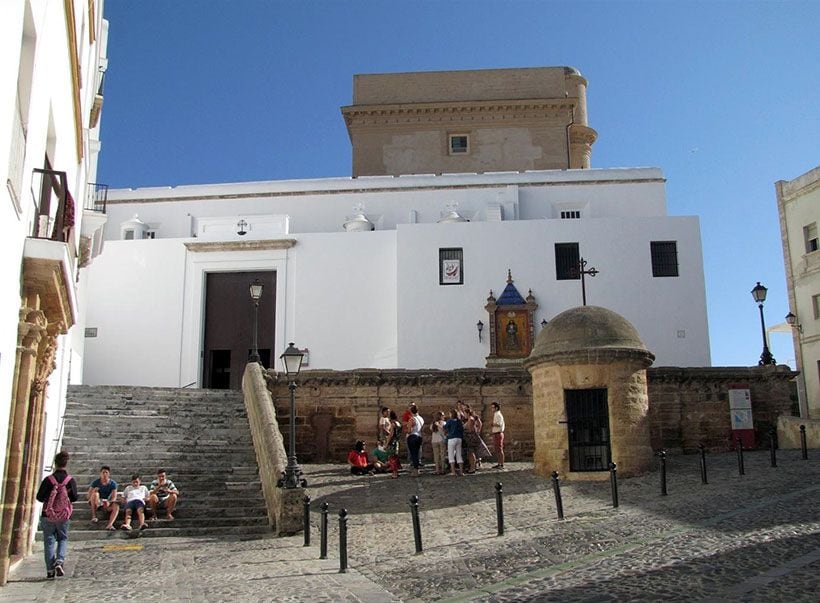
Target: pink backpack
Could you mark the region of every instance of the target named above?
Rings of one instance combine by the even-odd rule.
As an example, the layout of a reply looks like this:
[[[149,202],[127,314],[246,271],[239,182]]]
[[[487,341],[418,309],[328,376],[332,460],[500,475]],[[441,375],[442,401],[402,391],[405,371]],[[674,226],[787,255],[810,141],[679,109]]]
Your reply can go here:
[[[73,510],[73,506],[69,498],[66,486],[73,477],[68,474],[61,484],[54,478],[51,474],[47,479],[52,483],[52,489],[44,508],[44,515],[50,522],[59,523],[66,521],[71,517]]]

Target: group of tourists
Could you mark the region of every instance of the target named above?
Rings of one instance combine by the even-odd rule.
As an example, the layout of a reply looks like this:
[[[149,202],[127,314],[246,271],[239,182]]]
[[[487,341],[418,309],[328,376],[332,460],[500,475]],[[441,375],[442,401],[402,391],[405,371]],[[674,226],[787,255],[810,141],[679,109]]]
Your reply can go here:
[[[400,440],[404,437],[411,474],[419,475],[422,466],[421,455],[425,422],[416,404],[411,404],[403,414],[400,422],[396,412],[388,407],[381,407],[378,425],[377,446],[368,454],[365,440],[357,441],[347,456],[352,475],[370,475],[389,472],[396,479],[402,467],[399,456]],[[435,475],[453,475],[474,474],[481,466],[481,459],[493,456],[482,436],[483,424],[480,415],[460,400],[450,411],[447,420],[443,411],[436,411],[426,430],[430,435]],[[491,427],[492,441],[497,464],[492,467],[504,470],[504,434],[506,427],[499,402],[492,402],[493,418]]]
[[[150,506],[155,521],[160,509],[165,509],[167,520],[174,521],[173,513],[179,494],[177,487],[167,476],[165,469],[160,468],[149,488],[142,484],[139,474],[132,474],[129,485],[119,492],[117,482],[111,478],[110,467],[103,465],[98,478],[92,481],[86,494],[93,524],[99,521],[98,512],[102,511],[107,520],[106,531],[116,531],[114,524],[121,508],[125,508],[124,520],[120,528],[131,533],[132,518],[136,516],[137,530],[145,529],[145,507]],[[42,503],[41,526],[44,536],[44,553],[47,579],[65,575],[64,565],[67,548],[69,521],[73,511],[73,504],[78,498],[78,488],[75,480],[67,471],[69,454],[64,451],[57,453],[54,462],[54,472],[43,480],[35,498]]]

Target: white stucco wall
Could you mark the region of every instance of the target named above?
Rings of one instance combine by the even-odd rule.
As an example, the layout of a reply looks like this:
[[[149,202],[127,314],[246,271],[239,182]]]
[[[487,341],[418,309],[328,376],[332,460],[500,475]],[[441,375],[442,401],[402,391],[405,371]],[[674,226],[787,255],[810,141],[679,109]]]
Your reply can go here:
[[[97,2],[96,23],[89,23],[88,3],[74,3],[73,12],[79,64],[83,87],[79,90],[82,157],[78,154],[77,125],[74,109],[74,95],[66,18],[66,4],[59,2],[16,2],[0,2],[0,253],[4,259],[0,266],[0,423],[0,449],[5,450],[14,371],[21,293],[21,274],[25,241],[32,233],[38,190],[32,183],[33,169],[44,167],[43,159],[48,151],[53,170],[66,172],[68,188],[76,202],[74,248],[78,243],[83,221],[82,208],[87,182],[95,179],[99,129],[89,125],[90,110],[96,88],[99,60],[105,52],[106,38],[103,32],[102,1]],[[82,362],[82,324],[77,323],[67,335],[59,338],[55,369],[49,379],[47,391],[44,460],[49,465],[59,444],[60,420],[64,408],[66,386]],[[80,290],[74,273],[69,278],[73,296]],[[93,26],[100,34],[92,44],[88,32]],[[11,173],[10,168],[19,159],[22,164],[21,172]],[[25,137],[15,138],[12,132],[24,129]],[[0,457],[0,472],[5,471],[5,459]],[[14,191],[6,183],[10,180],[15,182]]]
[[[620,313],[635,325],[650,351],[657,355],[656,365],[703,366],[710,365],[702,257],[697,218],[634,218],[630,219],[542,220],[402,226],[398,230],[398,324],[399,366],[409,368],[453,368],[483,365],[490,349],[486,328],[482,343],[478,343],[476,325],[479,320],[488,325],[488,315],[483,308],[491,288],[497,298],[506,286],[507,269],[511,269],[515,284],[523,298],[531,288],[539,306],[535,318],[537,333],[542,319],[549,320],[561,311],[581,304],[581,284],[579,280],[555,280],[554,243],[559,242],[579,242],[581,255],[601,272],[594,278],[587,278],[587,303],[600,305]],[[678,244],[679,277],[652,277],[650,241],[675,240]],[[464,255],[464,285],[439,286],[438,279],[438,248],[462,246]]]

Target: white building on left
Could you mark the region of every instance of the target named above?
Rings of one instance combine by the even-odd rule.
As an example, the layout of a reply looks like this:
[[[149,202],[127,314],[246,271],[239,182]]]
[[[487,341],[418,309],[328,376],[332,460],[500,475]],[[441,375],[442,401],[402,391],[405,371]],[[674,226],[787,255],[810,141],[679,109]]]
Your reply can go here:
[[[107,23],[103,18],[103,0],[4,0],[0,5],[0,225],[0,248],[4,260],[0,266],[0,422],[0,469],[3,479],[0,525],[0,583],[6,583],[10,562],[30,553],[36,518],[35,488],[60,445],[67,385],[82,378],[86,266],[100,253],[105,215],[105,187],[96,183],[103,78],[106,68]]]

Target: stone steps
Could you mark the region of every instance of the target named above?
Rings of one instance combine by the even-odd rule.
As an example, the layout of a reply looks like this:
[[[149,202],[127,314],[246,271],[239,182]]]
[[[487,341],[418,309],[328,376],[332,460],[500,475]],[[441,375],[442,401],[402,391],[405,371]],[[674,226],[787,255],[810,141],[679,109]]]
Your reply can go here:
[[[121,491],[128,484],[131,473],[138,473],[147,487],[153,479],[158,467],[164,467],[181,492],[174,522],[159,521],[144,532],[144,537],[243,535],[270,533],[247,416],[241,393],[233,391],[109,386],[70,386],[64,425],[63,449],[72,453],[70,470],[78,485],[81,499],[76,502],[70,537],[75,540],[126,538],[126,532],[112,534],[106,531],[104,513],[98,513],[99,523],[91,523],[86,498],[87,485],[97,478],[100,465],[109,465]],[[121,509],[116,526],[122,521],[124,513]]]

